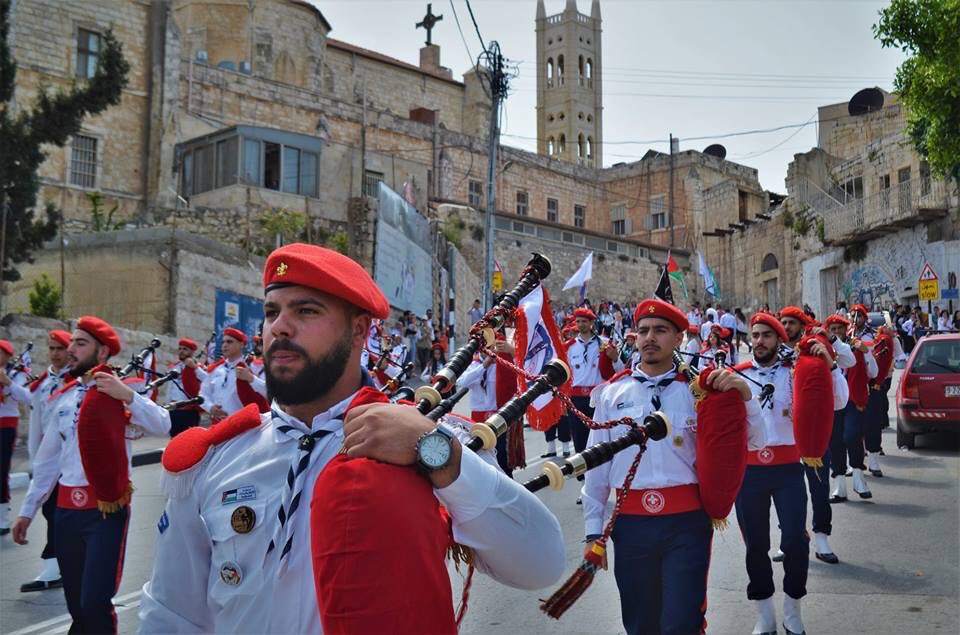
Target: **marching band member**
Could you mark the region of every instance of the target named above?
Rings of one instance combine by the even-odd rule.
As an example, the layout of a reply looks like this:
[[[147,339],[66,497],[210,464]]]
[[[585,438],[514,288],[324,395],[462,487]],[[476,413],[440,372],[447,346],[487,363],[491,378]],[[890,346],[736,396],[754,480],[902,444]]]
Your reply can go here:
[[[867,410],[871,392],[869,387],[870,381],[876,378],[879,370],[875,359],[866,343],[873,340],[873,333],[866,324],[867,310],[860,304],[856,304],[850,309],[853,322],[848,332],[849,344],[855,356],[855,364],[844,371],[847,379],[849,397],[843,420],[842,438],[845,449],[832,452],[833,465],[832,470],[836,478],[836,485],[831,497],[831,502],[842,502],[847,500],[845,479],[848,462],[852,477],[854,490],[861,499],[872,499],[872,493],[865,481],[863,472],[866,468],[865,461],[864,441]]]
[[[691,324],[687,329],[687,343],[685,344],[684,351],[689,354],[686,359],[691,368],[695,369],[699,368],[699,360],[698,356],[702,348],[702,342],[700,338],[700,332],[699,327]]]
[[[370,380],[358,363],[372,317],[387,318],[389,303],[367,273],[349,258],[315,245],[291,244],[272,252],[265,265],[264,342],[271,411],[258,416],[251,406],[209,430],[194,429],[172,440],[164,456],[165,488],[170,497],[160,521],[154,572],[143,593],[141,628],[143,633],[226,632],[290,633],[301,632],[456,632],[448,579],[439,544],[421,540],[439,529],[438,499],[449,515],[453,540],[473,550],[475,567],[508,585],[538,589],[560,578],[565,560],[558,522],[539,500],[478,454],[463,450],[458,437],[409,406],[372,403]],[[339,521],[312,513],[324,496],[341,497],[347,508],[328,509]],[[375,535],[390,540],[411,539],[380,558]],[[404,514],[415,498],[418,505],[433,504],[433,516]],[[443,597],[422,597],[427,588],[444,590]],[[313,491],[318,477],[329,490]],[[443,578],[423,580],[428,570]],[[420,490],[397,489],[401,481]],[[314,491],[313,501],[300,501]]]
[[[887,395],[890,385],[889,379],[892,372],[892,364],[893,348],[890,336],[884,333],[886,327],[880,327],[876,332],[867,321],[867,313],[864,305],[858,304],[852,307],[851,312],[853,320],[853,338],[872,343],[865,354],[873,358],[877,366],[877,373],[869,379],[867,405],[863,413],[863,430],[866,455],[866,467],[872,476],[883,477],[879,459],[882,449],[882,429],[889,424],[889,406]]]
[[[179,374],[178,380],[167,383],[166,402],[182,401],[191,399],[199,395],[202,383],[207,378],[207,372],[198,365],[194,357],[199,345],[196,342],[188,338],[181,338],[178,343],[178,361],[168,365],[168,371],[176,370]],[[173,437],[191,427],[199,425],[201,408],[195,405],[178,408],[170,412],[171,426],[169,436]]]
[[[780,550],[784,553],[784,628],[787,633],[804,633],[799,600],[806,594],[806,584],[809,561],[809,538],[806,532],[806,514],[807,498],[802,465],[794,436],[793,419],[794,402],[793,379],[790,367],[781,363],[778,357],[779,346],[788,340],[788,334],[779,320],[767,313],[757,313],[750,320],[754,360],[740,365],[738,369],[761,385],[772,383],[775,388],[773,395],[761,409],[767,442],[766,446],[749,454],[747,470],[736,504],[737,516],[746,547],[746,566],[749,578],[747,593],[749,599],[756,602],[758,618],[753,633],[772,633],[777,631],[776,611],[772,597],[775,590],[772,567],[768,552],[770,548],[770,501],[775,503],[781,534]],[[825,358],[832,365],[834,360],[828,348],[819,341],[811,345],[811,353]],[[834,386],[843,381],[837,372],[832,377]],[[751,382],[750,389],[759,394],[761,387]]]
[[[48,407],[49,397],[62,386],[68,374],[67,364],[68,360],[67,350],[71,336],[69,332],[61,330],[53,330],[48,333],[48,357],[49,365],[46,371],[30,384],[30,390],[32,394],[28,438],[28,452],[32,462],[49,424],[54,418]],[[55,522],[57,488],[55,484],[53,491],[41,508],[47,527],[46,543],[41,554],[43,564],[40,574],[32,581],[21,585],[20,592],[30,592],[62,587],[62,580],[56,557],[55,542]]]
[[[713,530],[710,517],[702,509],[696,469],[696,433],[697,417],[693,396],[672,362],[673,349],[681,345],[688,322],[682,311],[658,299],[643,300],[635,310],[634,323],[642,356],[641,361],[631,372],[625,371],[595,392],[595,420],[604,421],[627,417],[639,421],[656,410],[665,412],[674,426],[672,438],[647,442],[646,449],[611,535],[614,545],[614,571],[619,591],[623,624],[627,633],[696,633],[705,628],[706,586]],[[587,551],[602,534],[611,490],[621,487],[638,449],[617,452],[612,461],[587,472],[582,492]],[[714,370],[708,380],[717,391],[737,390],[746,403],[749,447],[763,447],[764,439],[759,407],[744,379],[728,371]],[[619,426],[611,429],[591,429],[588,444],[608,441],[627,431]]]
[[[618,356],[613,365],[614,372],[619,372],[625,369],[631,369],[640,361],[640,353],[636,346],[636,333],[631,331],[625,334],[623,344],[618,352]]]
[[[725,352],[729,361],[729,347],[724,341],[726,329],[717,325],[712,326],[703,347],[699,352],[700,360],[703,366],[705,366],[714,360],[718,352]]]
[[[19,544],[26,544],[28,529],[37,510],[59,481],[55,524],[56,554],[62,576],[67,607],[73,622],[71,632],[116,633],[117,624],[112,599],[120,583],[130,505],[122,504],[115,514],[99,511],[97,498],[88,480],[82,461],[77,422],[85,416],[97,417],[97,412],[88,412],[82,405],[91,388],[123,403],[131,414],[130,422],[142,427],[149,435],[168,435],[170,422],[167,411],[133,390],[112,373],[92,371],[120,352],[120,341],[114,329],[106,322],[96,317],[84,316],[79,319],[68,347],[70,379],[49,398],[49,411],[53,417],[34,457],[32,479],[13,530],[13,540]],[[131,446],[128,440],[126,446],[126,475],[130,473]]]
[[[27,387],[29,383],[29,369],[19,370],[7,367],[14,358],[14,347],[6,340],[0,340],[0,491],[0,535],[6,535],[10,530],[10,499],[9,476],[20,414],[18,403],[29,404],[31,395]]]
[[[207,369],[207,376],[201,383],[200,394],[204,399],[202,406],[210,415],[213,422],[217,422],[238,411],[248,404],[257,403],[265,410],[266,384],[247,367],[243,359],[243,351],[248,339],[244,332],[236,328],[229,327],[224,329],[221,349],[223,358]]]

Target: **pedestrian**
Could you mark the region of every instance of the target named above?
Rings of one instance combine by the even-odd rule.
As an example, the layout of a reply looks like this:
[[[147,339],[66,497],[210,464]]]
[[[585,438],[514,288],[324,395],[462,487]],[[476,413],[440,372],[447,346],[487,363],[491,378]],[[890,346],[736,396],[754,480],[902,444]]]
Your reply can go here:
[[[48,368],[30,384],[31,398],[28,437],[28,454],[32,464],[44,435],[51,430],[50,424],[56,420],[55,414],[49,410],[50,397],[62,387],[68,376],[68,359],[67,348],[70,343],[71,333],[61,330],[53,330],[48,333]],[[21,592],[33,592],[62,587],[62,579],[56,557],[55,516],[58,485],[54,484],[53,489],[41,508],[47,527],[46,542],[41,553],[42,566],[39,574],[33,581],[22,584],[20,588]]]
[[[142,594],[141,629],[145,633],[204,632],[304,633],[335,632],[456,632],[452,595],[443,553],[452,540],[470,549],[476,568],[513,587],[540,588],[560,578],[565,560],[558,521],[537,498],[501,473],[490,455],[463,450],[460,432],[429,420],[410,406],[384,403],[358,362],[371,317],[386,318],[390,304],[368,274],[350,258],[318,246],[295,243],[279,248],[267,258],[264,274],[264,339],[271,412],[259,414],[249,407],[223,423],[218,434],[204,437],[199,453],[181,437],[173,440],[164,455],[167,505],[161,520],[154,571]],[[441,522],[440,504],[449,517]]]
[[[5,535],[10,532],[10,496],[9,477],[20,414],[18,404],[30,404],[31,394],[28,388],[29,380],[29,368],[14,366],[14,349],[11,343],[6,340],[0,340],[0,535]]]
[[[431,356],[421,374],[421,378],[424,382],[429,383],[447,363],[445,353],[447,348],[440,342],[435,342],[431,348]]]
[[[484,313],[481,307],[481,303],[480,299],[475,299],[472,308],[468,310],[469,324],[472,326],[477,322],[483,317]]]
[[[610,534],[614,547],[614,572],[620,599],[621,615],[625,633],[701,633],[706,627],[707,576],[713,532],[711,520],[703,510],[696,468],[697,409],[688,385],[678,377],[671,353],[680,346],[688,323],[682,311],[660,300],[645,300],[637,307],[634,322],[642,357],[638,366],[597,390],[595,420],[602,422],[628,417],[639,422],[654,411],[663,411],[675,427],[668,439],[649,441]],[[587,553],[593,550],[605,527],[611,492],[622,487],[639,449],[633,448],[616,453],[611,461],[586,472],[582,494]],[[708,380],[716,391],[738,391],[746,403],[749,447],[763,447],[763,430],[758,404],[744,380],[726,370],[713,370]],[[606,429],[591,429],[588,442],[591,446],[625,435],[626,425]]]
[[[100,401],[85,399],[93,388],[106,399],[121,401],[131,414],[130,423],[140,426],[146,433],[155,436],[167,436],[170,425],[169,413],[146,397],[136,393],[113,373],[104,371],[106,363],[120,352],[120,339],[110,324],[94,316],[83,316],[78,320],[68,348],[70,379],[53,396],[49,411],[57,418],[48,425],[56,426],[58,433],[43,436],[33,461],[33,476],[13,529],[13,539],[18,544],[26,544],[28,529],[38,509],[59,481],[55,520],[56,554],[62,576],[67,609],[72,619],[71,633],[117,633],[116,613],[112,601],[121,580],[130,508],[129,502],[130,490],[117,501],[100,501],[90,482],[82,460],[83,447],[77,433],[77,421],[88,416],[92,423],[114,425],[118,422],[105,420]],[[128,439],[116,465],[124,472],[116,476],[128,480],[131,468],[131,443]],[[97,465],[100,471],[109,466]]]
[[[892,345],[888,336],[879,334],[869,324],[865,307],[860,304],[850,307],[853,316],[852,335],[854,339],[868,344],[863,353],[869,360],[872,371],[868,371],[868,387],[866,404],[862,411],[864,444],[866,452],[866,465],[869,472],[874,476],[882,477],[882,471],[879,459],[882,449],[882,429],[888,420],[888,407],[886,393],[889,388],[888,377],[891,367],[885,363],[881,373],[877,358],[875,348],[882,340],[884,344],[881,348],[885,350],[884,360],[888,359],[892,353]]]
[[[738,363],[738,349],[734,339],[737,332],[737,319],[735,315],[728,310],[720,309],[719,325],[725,329],[724,338],[724,343],[728,346],[730,353],[730,358],[728,361],[732,364]]]
[[[948,311],[944,309],[940,311],[938,320],[937,327],[938,332],[948,332],[952,331],[954,327]]]
[[[429,361],[431,348],[434,340],[433,335],[433,329],[426,317],[420,319],[416,341],[416,345],[417,363],[421,371],[426,368],[427,362]]]
[[[207,376],[206,371],[201,368],[194,356],[198,348],[197,342],[189,338],[180,338],[178,342],[178,361],[168,365],[168,371],[175,371],[179,373],[178,379],[167,384],[166,402],[175,402],[186,401],[199,396],[201,384]],[[202,408],[198,405],[188,405],[176,408],[169,413],[171,422],[170,433],[171,438],[189,428],[199,425]]]
[[[746,345],[748,352],[752,351],[751,339],[749,336],[747,329],[747,319],[741,309],[742,308],[736,308],[734,312],[736,320],[736,348],[739,349],[742,344]]]

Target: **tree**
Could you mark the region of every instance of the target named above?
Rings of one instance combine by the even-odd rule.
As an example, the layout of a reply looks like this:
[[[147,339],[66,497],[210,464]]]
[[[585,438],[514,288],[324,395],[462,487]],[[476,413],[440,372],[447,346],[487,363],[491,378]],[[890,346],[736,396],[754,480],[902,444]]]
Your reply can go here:
[[[881,10],[879,23],[873,26],[874,34],[883,47],[896,47],[911,55],[897,70],[894,86],[907,109],[907,131],[917,151],[928,160],[932,172],[940,178],[950,177],[960,183],[960,34],[960,0],[892,0],[890,6]]]
[[[34,280],[33,287],[28,296],[30,307],[30,313],[35,316],[61,319],[61,291],[58,285],[50,279],[46,273],[42,273],[39,279]]]
[[[5,221],[0,244],[0,280],[18,280],[20,276],[15,264],[32,261],[32,253],[56,234],[60,214],[53,206],[47,206],[44,214],[36,221],[33,217],[39,185],[37,170],[47,157],[40,147],[44,144],[63,146],[69,138],[79,131],[84,118],[101,112],[110,106],[118,104],[127,81],[129,66],[122,53],[122,46],[109,29],[103,36],[102,48],[94,76],[88,80],[76,80],[70,87],[50,93],[42,89],[32,109],[19,107],[15,112],[12,106],[17,68],[8,44],[10,24],[10,0],[0,0],[0,140],[0,205]]]

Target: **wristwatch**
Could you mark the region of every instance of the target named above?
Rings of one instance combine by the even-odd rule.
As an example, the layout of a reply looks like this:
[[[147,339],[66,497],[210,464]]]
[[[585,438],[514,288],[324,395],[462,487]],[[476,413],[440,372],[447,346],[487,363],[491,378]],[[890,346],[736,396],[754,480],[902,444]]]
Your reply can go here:
[[[417,467],[429,473],[442,469],[448,465],[453,453],[453,442],[454,434],[446,425],[440,424],[434,429],[424,433],[419,437],[416,447],[416,463]]]

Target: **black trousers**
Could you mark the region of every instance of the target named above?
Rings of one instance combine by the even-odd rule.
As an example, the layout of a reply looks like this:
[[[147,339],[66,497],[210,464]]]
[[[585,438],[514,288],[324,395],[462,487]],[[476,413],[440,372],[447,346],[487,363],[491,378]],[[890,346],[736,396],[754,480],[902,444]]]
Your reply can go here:
[[[59,484],[57,483],[52,490],[50,496],[44,503],[41,508],[41,512],[46,521],[47,527],[47,540],[40,558],[45,560],[56,558],[56,549],[55,545],[56,533],[56,518],[57,500]]]
[[[12,458],[16,438],[17,428],[15,427],[0,428],[0,503],[5,504],[10,503],[9,473],[11,468]]]

